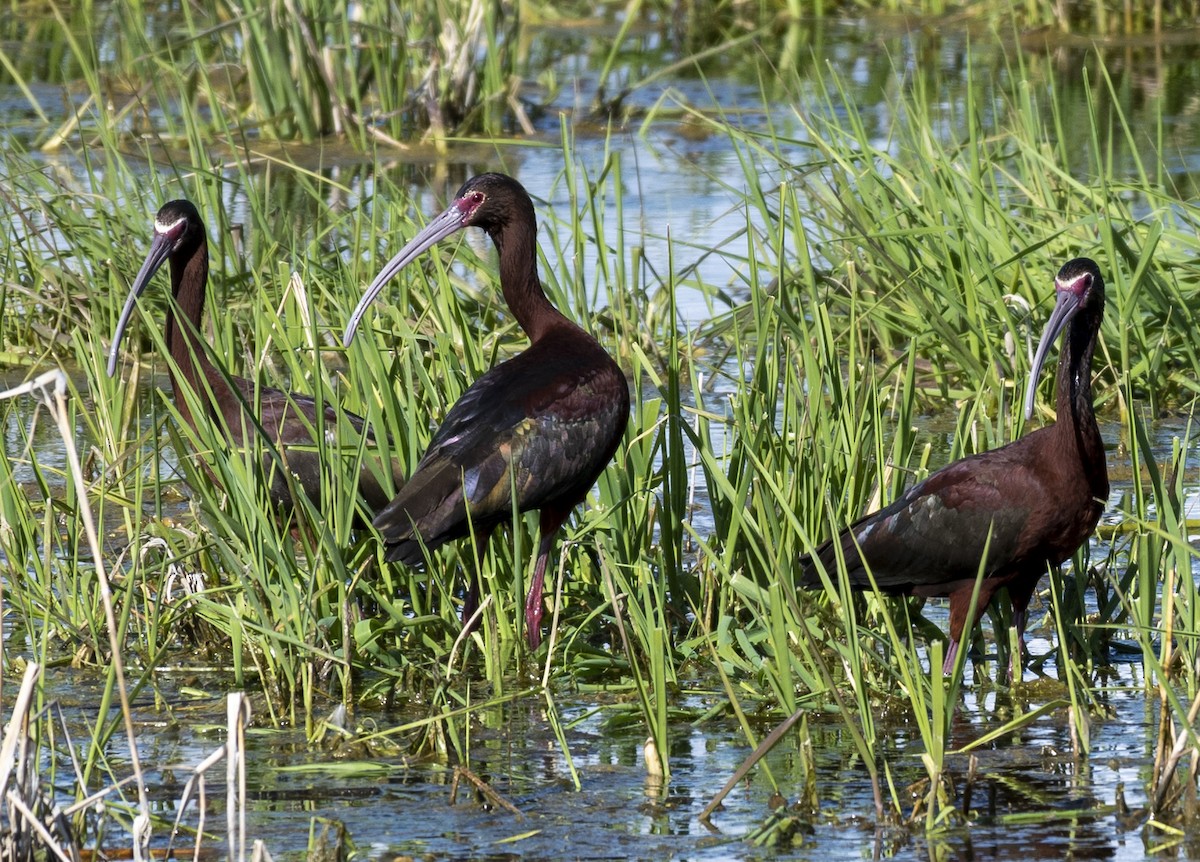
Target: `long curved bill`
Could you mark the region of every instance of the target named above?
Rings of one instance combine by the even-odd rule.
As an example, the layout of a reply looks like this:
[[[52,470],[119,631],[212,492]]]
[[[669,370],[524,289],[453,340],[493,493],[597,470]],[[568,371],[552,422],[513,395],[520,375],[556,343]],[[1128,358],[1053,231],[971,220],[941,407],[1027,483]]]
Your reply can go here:
[[[1051,345],[1055,342],[1068,323],[1078,311],[1080,307],[1080,298],[1075,292],[1059,289],[1056,303],[1044,330],[1033,361],[1025,401],[1025,419],[1030,419],[1033,413],[1037,386],[1040,373]]]
[[[374,301],[386,283],[417,257],[441,240],[464,228],[463,215],[457,202],[431,221],[398,252],[383,268],[369,286],[351,316],[343,337],[343,344],[348,346],[353,338],[367,307]]]
[[[168,258],[172,250],[175,239],[171,236],[156,231],[146,258],[134,281],[121,314],[111,343],[107,367],[107,373],[110,378],[114,376],[117,363],[120,343],[130,320],[137,301],[156,272]]]

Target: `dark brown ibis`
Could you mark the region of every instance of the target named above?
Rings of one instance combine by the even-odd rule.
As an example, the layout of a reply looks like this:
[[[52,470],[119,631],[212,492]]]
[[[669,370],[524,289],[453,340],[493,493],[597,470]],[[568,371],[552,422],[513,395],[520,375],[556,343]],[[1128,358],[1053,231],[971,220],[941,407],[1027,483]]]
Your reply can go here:
[[[586,495],[613,456],[627,424],[630,407],[628,385],[621,370],[596,339],[561,314],[547,299],[536,272],[536,215],[529,195],[518,182],[504,174],[486,173],[464,183],[447,210],[434,218],[385,265],[366,291],[347,324],[344,340],[349,345],[366,309],[393,276],[437,242],[471,225],[485,230],[498,249],[501,288],[508,307],[531,341],[530,347],[481,376],[450,409],[408,483],[373,522],[386,544],[386,558],[413,565],[447,542],[474,534],[479,559],[495,527],[511,519],[514,501],[519,511],[539,510],[540,542],[524,611],[530,648],[540,644],[544,577],[553,541],[563,522]],[[461,618],[466,622],[474,612],[478,598],[477,572],[466,590]]]
[[[307,496],[318,504],[321,486],[320,447],[314,446],[318,405],[312,398],[257,386],[249,380],[223,374],[213,364],[200,334],[209,265],[208,245],[204,224],[194,204],[183,199],[166,202],[156,214],[153,239],[147,256],[134,281],[120,317],[109,352],[107,375],[115,375],[120,343],[139,297],[163,263],[169,260],[173,300],[166,313],[166,344],[173,361],[170,372],[175,404],[181,415],[194,429],[199,427],[181,387],[187,386],[208,403],[207,414],[198,421],[222,422],[236,445],[244,444],[244,430],[257,427],[253,418],[243,412],[257,405],[257,422],[272,443],[278,446],[281,458]],[[372,513],[386,505],[390,495],[365,459],[359,475],[359,490]],[[287,478],[268,461],[265,468],[272,477],[270,494],[274,504],[282,508],[292,502]],[[333,435],[338,426],[338,414],[330,405],[322,405],[325,435]],[[370,433],[361,417],[342,413],[358,434]],[[389,465],[396,488],[404,483],[398,464]]]
[[[871,589],[868,567],[880,591],[895,595],[950,597],[950,644],[943,669],[951,669],[965,625],[978,572],[990,536],[977,607],[980,616],[999,589],[1007,587],[1022,646],[1028,606],[1037,583],[1048,567],[1061,565],[1093,533],[1109,493],[1104,449],[1092,405],[1090,368],[1104,309],[1104,282],[1095,261],[1081,257],[1064,264],[1055,280],[1057,301],[1035,353],[1025,404],[1026,418],[1032,417],[1038,376],[1052,343],[1066,330],[1057,373],[1057,421],[1001,448],[963,458],[933,473],[886,508],[862,518],[816,550],[815,556],[833,577],[839,544],[852,588]],[[812,559],[804,560],[803,584],[819,586],[818,568]],[[1021,667],[1019,654],[1013,666]]]

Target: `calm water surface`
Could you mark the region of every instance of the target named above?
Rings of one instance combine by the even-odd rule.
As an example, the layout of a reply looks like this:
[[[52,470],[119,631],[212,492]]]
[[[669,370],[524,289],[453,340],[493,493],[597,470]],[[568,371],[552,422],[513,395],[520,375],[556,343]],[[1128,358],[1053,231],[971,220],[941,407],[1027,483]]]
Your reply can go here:
[[[638,722],[622,723],[582,693],[567,704],[568,746],[583,787],[575,793],[564,754],[550,731],[540,700],[522,701],[484,714],[472,737],[470,766],[524,814],[520,817],[484,806],[468,789],[450,802],[451,773],[444,764],[373,756],[377,769],[367,775],[334,771],[340,755],[314,752],[298,732],[260,731],[251,734],[251,836],[263,838],[276,858],[302,854],[314,813],[344,822],[361,853],[371,858],[478,859],[740,859],[744,858],[1063,859],[1145,859],[1142,831],[1125,832],[1110,808],[1123,781],[1130,806],[1139,806],[1156,724],[1134,664],[1117,664],[1117,680],[1107,692],[1112,717],[1095,722],[1091,760],[1075,762],[1065,715],[1054,715],[981,753],[972,825],[930,842],[905,830],[874,830],[870,789],[836,716],[810,718],[822,811],[784,847],[758,846],[751,838],[768,820],[772,787],[760,768],[731,794],[709,825],[698,821],[699,813],[750,750],[736,725],[717,721],[672,727],[671,786],[658,789],[645,775]],[[665,262],[670,247],[677,271],[694,265],[697,280],[727,287],[731,302],[745,297],[746,281],[735,262],[711,251],[739,232],[747,216],[732,203],[747,180],[730,140],[667,119],[643,129],[632,125],[613,140],[578,132],[572,157],[580,172],[595,172],[610,150],[620,150],[619,175],[625,198],[625,232],[643,244],[648,259]],[[804,68],[836,72],[879,142],[886,146],[897,122],[892,93],[936,72],[950,87],[937,95],[950,105],[963,100],[966,59],[1006,76],[1012,68],[999,40],[925,30],[911,34],[890,25],[838,22],[811,33],[791,61]],[[538,201],[544,231],[560,230],[546,215],[569,206],[561,151],[551,148],[503,148],[438,171],[408,162],[341,163],[319,169],[351,190],[338,206],[372,205],[377,170],[411,186],[424,213],[438,212],[463,178],[481,170],[504,170],[517,176]],[[1101,111],[1120,107],[1139,136],[1147,100],[1160,97],[1176,107],[1158,161],[1181,188],[1191,189],[1200,166],[1200,113],[1190,109],[1197,68],[1194,45],[1163,51],[1127,49],[1108,57],[1117,101],[1099,93]],[[763,128],[762,89],[753,63],[727,56],[712,60],[700,76],[677,77],[634,92],[628,104],[645,109],[666,98],[712,110],[718,104],[749,128]],[[162,713],[144,702],[143,756],[153,767],[154,798],[170,809],[188,769],[221,741],[175,728],[155,735]],[[558,110],[579,114],[596,88],[595,58],[564,37],[560,75],[579,82],[558,95],[538,127],[543,141],[557,141]],[[1051,79],[1086,111],[1084,70],[1094,63],[1083,49],[1028,52],[1024,68],[1035,84]],[[953,744],[964,744],[1000,722],[992,716],[1011,705],[971,691],[960,713]],[[804,768],[793,733],[768,758],[783,797],[794,802],[803,788]],[[888,760],[898,788],[920,778],[919,743],[903,725],[892,733]],[[817,110],[828,79],[811,78],[812,105],[773,103],[768,119],[803,159],[797,111]],[[162,680],[181,722],[222,722],[219,683],[210,697],[190,702]],[[721,310],[685,286],[679,307],[683,325],[693,329]],[[11,459],[26,448],[30,415],[4,412],[4,440]],[[1118,511],[1130,488],[1111,427],[1104,430],[1115,477],[1110,511]],[[42,420],[31,441],[43,465],[62,463],[53,430]],[[57,672],[67,708],[86,718],[86,707],[72,706],[95,680]],[[0,118],[19,135],[21,94],[0,92]],[[1023,829],[1004,814],[1061,810],[1061,817]],[[245,204],[232,175],[227,199],[233,219],[245,217]],[[937,451],[947,452],[949,435],[934,417],[927,432]],[[356,718],[393,726],[416,716],[363,712]],[[1156,431],[1162,458],[1180,425],[1163,424]],[[1034,626],[1032,653],[1049,651],[1048,632]],[[1117,164],[1132,164],[1123,136],[1113,135]],[[54,167],[72,171],[72,155],[54,158]],[[658,57],[666,49],[647,36],[646,51]],[[705,695],[694,692],[684,698],[698,709]],[[610,201],[605,225],[619,229]],[[965,762],[951,763],[956,777],[965,774]],[[952,138],[960,131],[950,124],[940,132]],[[759,180],[767,188],[780,178],[766,175]],[[1005,110],[997,96],[991,110]]]
[[[733,720],[713,719],[696,728],[680,721],[671,730],[672,781],[663,789],[644,770],[641,724],[610,695],[568,695],[558,698],[570,756],[582,787],[576,792],[567,759],[551,731],[540,696],[481,711],[473,722],[467,766],[520,813],[491,805],[464,783],[452,796],[453,770],[442,763],[382,752],[314,750],[297,730],[252,729],[248,736],[248,836],[264,840],[276,858],[302,856],[313,816],[340,820],[360,853],[376,859],[760,859],[783,858],[1011,859],[1015,841],[1026,858],[1060,859],[1069,847],[1071,859],[1145,859],[1142,833],[1112,810],[1120,781],[1131,809],[1145,804],[1140,791],[1153,740],[1153,722],[1135,665],[1119,665],[1103,699],[1112,716],[1093,723],[1091,760],[1074,760],[1066,715],[1055,714],[978,752],[977,778],[972,788],[970,824],[931,839],[900,827],[874,828],[871,790],[838,716],[813,713],[808,718],[820,808],[816,815],[798,814],[796,827],[781,846],[760,846],[756,838],[770,822],[773,788],[761,766],[735,788],[707,824],[698,816],[751,750]],[[192,767],[223,743],[223,732],[189,729],[223,724],[222,679],[179,679],[162,672],[155,683],[163,703],[145,699],[135,704],[150,795],[161,815],[171,818]],[[923,774],[917,732],[901,723],[889,732],[884,755],[902,800]],[[994,692],[980,698],[970,692],[952,729],[951,746],[961,747],[1001,723],[998,715],[1015,704]],[[62,670],[49,688],[85,736],[95,703],[102,684],[91,675]],[[783,799],[794,806],[803,791],[806,769],[795,732],[782,740],[766,759]],[[208,776],[210,849],[218,849],[224,839],[224,764]],[[362,709],[355,717],[362,726],[390,727],[420,716]],[[966,757],[951,757],[947,767],[960,793],[967,770]],[[679,706],[701,711],[709,700],[699,692],[680,696]],[[1027,830],[1011,818],[1032,813],[1047,816]],[[124,752],[119,741],[113,744],[112,767],[122,775]],[[167,830],[158,830],[154,844],[164,846]],[[164,701],[174,721],[163,727]],[[194,804],[183,823],[196,824]],[[756,723],[756,732],[764,736],[771,725]]]

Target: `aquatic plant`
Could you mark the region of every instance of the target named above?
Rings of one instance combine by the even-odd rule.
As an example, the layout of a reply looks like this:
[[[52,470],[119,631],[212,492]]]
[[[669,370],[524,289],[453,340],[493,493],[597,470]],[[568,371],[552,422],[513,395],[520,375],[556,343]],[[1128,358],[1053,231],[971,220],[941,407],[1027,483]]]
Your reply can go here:
[[[267,506],[258,450],[230,448],[214,429],[190,429],[155,388],[167,365],[154,327],[141,326],[126,379],[109,380],[102,361],[130,279],[146,249],[135,238],[163,199],[188,195],[209,220],[219,309],[205,329],[210,352],[232,374],[321,397],[390,430],[396,458],[414,465],[450,403],[524,339],[503,309],[491,257],[468,243],[393,284],[371,322],[377,332],[344,350],[336,336],[388,240],[415,233],[426,207],[412,188],[425,183],[440,203],[475,166],[317,166],[294,150],[261,146],[263,135],[319,135],[360,106],[348,78],[303,81],[303,99],[327,100],[305,120],[277,99],[283,60],[263,64],[252,120],[250,102],[225,94],[212,64],[229,33],[260,26],[267,6],[212,33],[195,20],[151,50],[135,33],[113,63],[151,63],[149,90],[108,112],[105,80],[78,41],[59,44],[81,82],[84,124],[49,128],[37,143],[70,142],[76,174],[12,141],[0,154],[12,227],[0,234],[0,319],[6,363],[28,367],[58,358],[73,368],[70,420],[85,439],[82,489],[53,461],[40,423],[3,407],[13,443],[0,457],[0,555],[9,625],[4,659],[104,666],[111,648],[93,560],[110,562],[121,652],[146,687],[165,669],[218,668],[224,684],[246,687],[262,724],[303,726],[313,739],[470,765],[487,708],[533,697],[576,787],[582,785],[563,691],[593,692],[611,730],[633,724],[671,770],[682,724],[730,720],[756,755],[739,775],[803,797],[803,811],[772,815],[754,840],[792,840],[838,789],[816,781],[811,746],[828,745],[871,787],[866,817],[941,841],[982,804],[967,758],[1051,719],[1073,729],[1072,766],[1082,775],[1105,707],[1110,650],[1130,652],[1164,719],[1157,766],[1138,789],[1165,825],[1185,816],[1197,697],[1195,555],[1186,509],[1191,428],[1181,429],[1169,462],[1157,465],[1150,422],[1165,411],[1191,412],[1200,363],[1192,334],[1198,238],[1188,185],[1145,155],[1145,131],[1123,114],[1127,83],[1091,55],[1074,83],[1051,83],[1045,56],[970,53],[966,101],[942,101],[943,69],[914,63],[888,92],[886,129],[851,97],[848,81],[823,66],[766,64],[761,103],[798,106],[749,129],[742,117],[666,95],[643,113],[647,131],[664,122],[735,153],[744,170],[729,206],[746,215],[728,237],[693,245],[634,211],[620,128],[583,158],[569,117],[562,120],[560,173],[536,211],[545,225],[539,270],[551,298],[619,357],[635,391],[629,435],[566,532],[552,565],[555,636],[535,665],[517,638],[535,524],[517,516],[477,562],[468,543],[441,549],[425,571],[387,565],[371,533],[353,529],[354,460],[324,450],[330,505],[280,522]],[[1032,667],[1047,679],[1007,690],[996,672],[1008,665],[1009,619],[992,613],[995,635],[974,642],[970,675],[942,681],[935,610],[918,602],[797,590],[795,561],[857,515],[883,504],[949,459],[1001,445],[1026,431],[1019,407],[1048,280],[1061,261],[1083,252],[1100,259],[1111,293],[1094,390],[1118,440],[1109,463],[1128,488],[1110,504],[1120,521],[1049,580],[1031,627],[1056,642]],[[463,636],[453,573],[479,565],[485,599],[479,630]],[[384,728],[328,720],[330,708],[366,712],[383,703],[404,713]],[[995,721],[965,743],[948,732],[963,700]],[[680,292],[697,294],[710,317],[690,330],[679,324]],[[263,33],[265,57],[303,40],[304,16],[286,33]],[[795,743],[810,753],[795,771],[771,763],[772,747]],[[731,266],[729,283],[712,284],[695,263],[719,253]],[[82,540],[88,504],[104,524],[99,555]],[[152,113],[174,88],[188,100],[188,111]],[[374,117],[384,134],[408,134],[408,120]],[[344,133],[368,149],[367,113]],[[490,139],[492,153],[546,143]],[[896,758],[896,728],[905,728],[912,758]],[[648,259],[649,240],[668,250]]]

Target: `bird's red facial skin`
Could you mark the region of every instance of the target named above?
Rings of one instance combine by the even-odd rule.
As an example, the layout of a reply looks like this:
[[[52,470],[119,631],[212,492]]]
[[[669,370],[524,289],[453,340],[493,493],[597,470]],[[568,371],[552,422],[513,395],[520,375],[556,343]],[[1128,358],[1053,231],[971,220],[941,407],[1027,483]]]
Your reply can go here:
[[[1081,301],[1087,295],[1091,288],[1093,279],[1091,273],[1083,272],[1069,281],[1063,281],[1056,279],[1056,287],[1059,292],[1068,292],[1076,296]]]
[[[457,206],[462,215],[462,220],[464,224],[469,223],[486,200],[484,193],[479,191],[474,191],[464,197],[457,202]]]
[[[186,219],[180,218],[168,224],[156,221],[154,226],[155,232],[167,238],[172,241],[176,241],[183,235],[186,230],[187,224]]]

